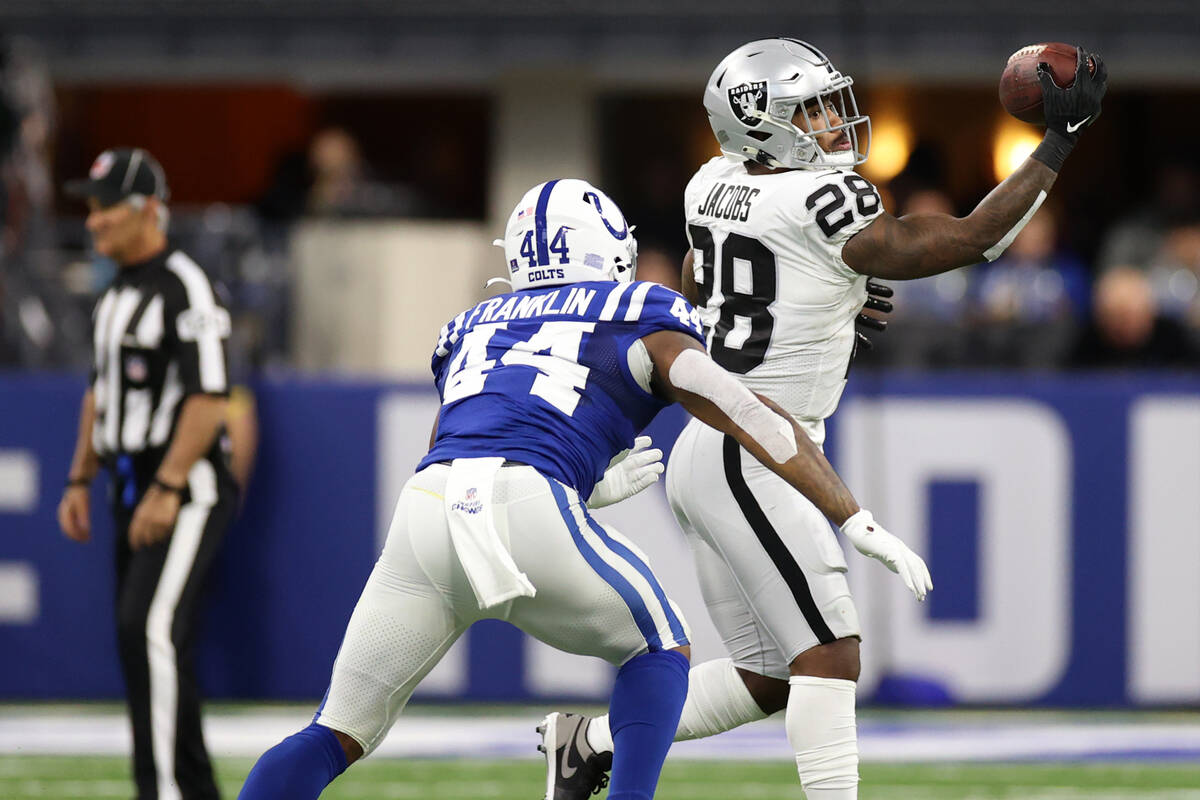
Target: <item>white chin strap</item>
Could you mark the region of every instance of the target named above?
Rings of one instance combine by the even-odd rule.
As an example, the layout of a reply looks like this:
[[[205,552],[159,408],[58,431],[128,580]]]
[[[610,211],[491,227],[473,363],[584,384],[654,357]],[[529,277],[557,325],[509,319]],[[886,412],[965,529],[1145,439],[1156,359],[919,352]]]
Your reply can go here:
[[[784,168],[784,165],[764,150],[749,146],[744,146],[740,149],[747,159],[756,163],[772,168]]]
[[[797,454],[798,448],[791,421],[781,416],[760,401],[752,392],[714,362],[707,354],[695,349],[688,349],[681,352],[671,365],[668,376],[673,386],[705,398],[715,405],[752,438],[778,463],[784,463]]]
[[[854,166],[858,160],[858,155],[852,148],[851,150],[832,152],[822,151],[822,159],[819,165],[826,166]]]

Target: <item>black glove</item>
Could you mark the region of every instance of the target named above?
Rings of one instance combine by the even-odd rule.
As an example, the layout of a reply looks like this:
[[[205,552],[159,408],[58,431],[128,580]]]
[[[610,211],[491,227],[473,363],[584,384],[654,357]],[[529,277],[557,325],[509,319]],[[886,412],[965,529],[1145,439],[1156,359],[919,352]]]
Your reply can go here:
[[[894,305],[885,298],[891,298],[894,293],[891,287],[868,280],[866,286],[868,296],[862,310],[870,309],[884,314],[891,313]],[[886,331],[888,321],[860,312],[856,319],[856,325],[880,332]],[[870,339],[860,330],[856,326],[856,350],[860,347],[866,350],[871,350],[873,345]]]
[[[1074,146],[1082,130],[1095,122],[1101,114],[1101,101],[1107,89],[1107,71],[1100,57],[1077,47],[1077,62],[1075,78],[1070,88],[1061,88],[1055,82],[1046,64],[1039,64],[1037,69],[1039,82],[1042,88],[1044,116],[1047,129],[1044,139],[1032,156],[1057,172]],[[1089,68],[1089,61],[1095,66],[1094,75]]]

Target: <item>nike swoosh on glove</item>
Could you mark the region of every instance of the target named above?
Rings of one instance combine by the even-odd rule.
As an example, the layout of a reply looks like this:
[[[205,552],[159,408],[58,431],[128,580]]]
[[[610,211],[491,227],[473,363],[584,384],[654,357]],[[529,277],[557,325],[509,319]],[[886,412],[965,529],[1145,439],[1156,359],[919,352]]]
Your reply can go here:
[[[635,439],[634,447],[617,455],[610,463],[601,481],[595,486],[587,504],[592,509],[601,508],[631,497],[658,481],[665,468],[661,461],[664,452],[657,448],[651,448],[652,442],[651,437],[641,435]]]
[[[841,531],[860,553],[878,560],[901,577],[906,587],[914,594],[918,601],[923,601],[926,595],[933,587],[930,573],[923,559],[913,551],[897,537],[890,533],[875,521],[871,512],[861,508],[841,525]]]
[[[1098,55],[1077,48],[1077,59],[1075,79],[1069,88],[1057,86],[1051,72],[1045,64],[1038,64],[1037,75],[1042,91],[1045,123],[1048,130],[1055,131],[1074,143],[1083,129],[1095,123],[1101,113],[1101,102],[1107,90],[1107,69]],[[1094,74],[1089,67],[1089,62],[1094,65]]]

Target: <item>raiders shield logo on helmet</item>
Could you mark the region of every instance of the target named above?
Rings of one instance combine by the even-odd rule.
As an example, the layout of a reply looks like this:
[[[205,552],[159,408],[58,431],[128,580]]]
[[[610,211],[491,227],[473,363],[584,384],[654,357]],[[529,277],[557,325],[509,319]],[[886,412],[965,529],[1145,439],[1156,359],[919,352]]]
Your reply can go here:
[[[728,90],[729,101],[731,109],[738,120],[749,127],[754,127],[758,125],[760,120],[753,112],[765,113],[768,103],[766,81],[755,81],[741,84]]]

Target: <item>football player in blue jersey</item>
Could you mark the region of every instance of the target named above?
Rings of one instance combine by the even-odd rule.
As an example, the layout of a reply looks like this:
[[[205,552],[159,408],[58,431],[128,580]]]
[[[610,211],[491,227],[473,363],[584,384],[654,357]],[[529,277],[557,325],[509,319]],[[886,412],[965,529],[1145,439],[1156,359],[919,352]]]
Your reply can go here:
[[[589,514],[588,509],[628,497],[658,479],[661,454],[635,435],[664,407],[677,400],[694,416],[728,434],[840,524],[861,510],[819,450],[779,407],[753,394],[711,360],[704,348],[699,315],[682,296],[658,284],[633,281],[637,245],[622,213],[607,196],[582,180],[564,179],[537,185],[521,200],[509,219],[503,243],[513,291],[477,304],[443,327],[431,363],[442,402],[429,452],[400,494],[385,546],[353,613],[333,669],[330,688],[311,725],[267,751],[254,766],[239,795],[246,800],[315,798],[342,770],[378,746],[423,677],[475,620],[504,619],[556,648],[601,657],[619,666],[609,710],[615,753],[611,765],[610,800],[652,798],[687,693],[689,644],[687,626],[636,546]],[[555,777],[594,768],[573,760],[563,732],[549,730],[550,760],[564,759],[547,783],[547,796],[555,794]]]

